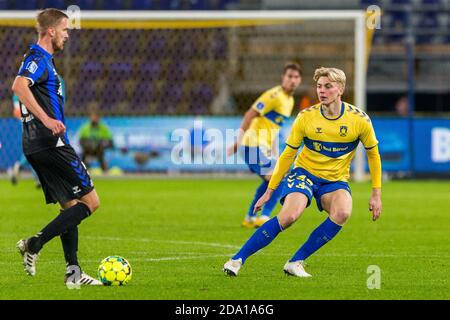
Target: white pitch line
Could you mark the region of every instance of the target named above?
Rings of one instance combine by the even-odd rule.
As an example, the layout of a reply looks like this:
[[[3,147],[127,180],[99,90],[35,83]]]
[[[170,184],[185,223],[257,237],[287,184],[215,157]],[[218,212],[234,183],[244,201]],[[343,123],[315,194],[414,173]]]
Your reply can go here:
[[[83,236],[83,238],[92,239],[104,240],[113,241],[121,241],[144,242],[152,242],[167,243],[176,244],[197,245],[201,245],[206,246],[226,248],[235,249],[240,249],[240,246],[225,244],[209,242],[186,241],[170,240],[160,240],[144,238],[128,238],[114,237],[92,236]]]
[[[222,257],[230,257],[234,254],[231,253],[229,254],[204,255],[196,256],[176,256],[172,257],[150,258],[137,258],[129,259],[130,261],[147,262],[157,262],[168,261],[181,260],[202,259]],[[63,259],[59,260],[43,260],[44,263],[53,264],[62,264],[64,263]],[[97,260],[88,259],[86,260],[82,260],[83,264],[88,263],[99,263],[99,261]],[[5,261],[0,261],[0,265],[11,265],[11,262]]]

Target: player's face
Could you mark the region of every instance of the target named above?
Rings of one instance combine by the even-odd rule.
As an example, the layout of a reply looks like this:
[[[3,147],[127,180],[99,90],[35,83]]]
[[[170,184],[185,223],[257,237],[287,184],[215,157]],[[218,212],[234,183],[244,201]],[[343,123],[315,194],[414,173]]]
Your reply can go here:
[[[301,82],[301,78],[300,74],[297,70],[289,69],[288,68],[282,77],[282,86],[285,91],[291,94],[295,91],[300,84]]]
[[[327,77],[320,77],[317,82],[317,95],[320,102],[325,105],[328,105],[334,102],[342,95],[343,91],[340,85],[336,82],[332,81]]]
[[[69,30],[68,19],[66,18],[62,18],[58,24],[53,28],[54,30],[54,35],[52,38],[52,44],[54,52],[61,51],[64,49],[65,42],[67,41],[69,37],[68,30]]]

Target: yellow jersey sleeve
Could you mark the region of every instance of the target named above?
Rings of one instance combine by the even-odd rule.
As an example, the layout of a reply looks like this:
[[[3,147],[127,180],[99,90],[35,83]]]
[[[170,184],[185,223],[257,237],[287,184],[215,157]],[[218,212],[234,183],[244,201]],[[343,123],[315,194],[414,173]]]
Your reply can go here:
[[[382,173],[381,160],[378,149],[378,145],[373,148],[369,149],[366,150],[366,155],[367,155],[370,174],[371,175],[372,185],[373,188],[381,188],[382,180]]]
[[[299,113],[292,126],[291,131],[286,141],[287,145],[294,149],[297,149],[302,145],[305,134],[304,117],[302,113]]]
[[[268,90],[259,97],[254,103],[251,108],[258,112],[261,116],[262,116],[275,109],[278,101],[271,90]]]
[[[361,125],[359,138],[362,143],[366,149],[369,149],[374,147],[379,144],[378,143],[372,124],[368,116],[361,118]]]
[[[291,167],[291,166],[295,159],[298,150],[290,147],[287,145],[277,161],[275,167],[268,185],[268,188],[275,190],[279,185],[282,180]]]

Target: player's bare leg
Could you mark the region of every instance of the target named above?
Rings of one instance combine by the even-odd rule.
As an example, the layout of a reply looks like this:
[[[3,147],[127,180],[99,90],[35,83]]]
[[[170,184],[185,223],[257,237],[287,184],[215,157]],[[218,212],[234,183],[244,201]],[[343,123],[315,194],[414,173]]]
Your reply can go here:
[[[328,193],[323,195],[321,199],[321,203],[324,210],[328,213],[331,220],[340,225],[344,225],[351,215],[352,211],[352,198],[349,192],[343,189],[340,189],[333,192]]]
[[[274,238],[282,231],[293,224],[301,215],[306,207],[308,200],[305,195],[298,193],[291,193],[286,198],[282,209],[279,215],[269,220],[258,229],[243,246],[236,255],[235,255],[228,261],[224,265],[224,272],[232,276],[236,276],[248,257],[271,243]]]
[[[328,242],[333,239],[340,230],[351,214],[352,201],[349,192],[340,188],[339,190],[324,194],[321,199],[321,206],[329,213],[329,217],[312,232],[308,239],[294,255],[285,267],[285,272],[286,272],[299,277],[309,277],[310,275],[304,271],[304,261],[315,252]],[[294,272],[287,272],[286,268],[290,266]]]

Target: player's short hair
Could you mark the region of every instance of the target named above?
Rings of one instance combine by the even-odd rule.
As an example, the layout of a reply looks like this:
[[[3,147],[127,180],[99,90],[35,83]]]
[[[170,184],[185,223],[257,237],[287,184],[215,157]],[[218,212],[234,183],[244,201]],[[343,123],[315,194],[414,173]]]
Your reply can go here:
[[[315,70],[313,78],[316,82],[318,81],[320,77],[328,77],[331,81],[336,82],[342,86],[342,88],[345,88],[346,82],[346,77],[345,73],[341,69],[335,68],[322,67]]]
[[[289,62],[285,64],[283,70],[283,75],[289,70],[294,70],[299,72],[300,76],[302,76],[302,70],[299,64],[298,64],[294,62]]]
[[[65,18],[69,18],[65,13],[57,9],[52,8],[48,8],[38,13],[37,18],[37,20],[36,29],[39,35],[45,35],[46,32],[48,28],[56,26],[60,21],[61,19]]]

